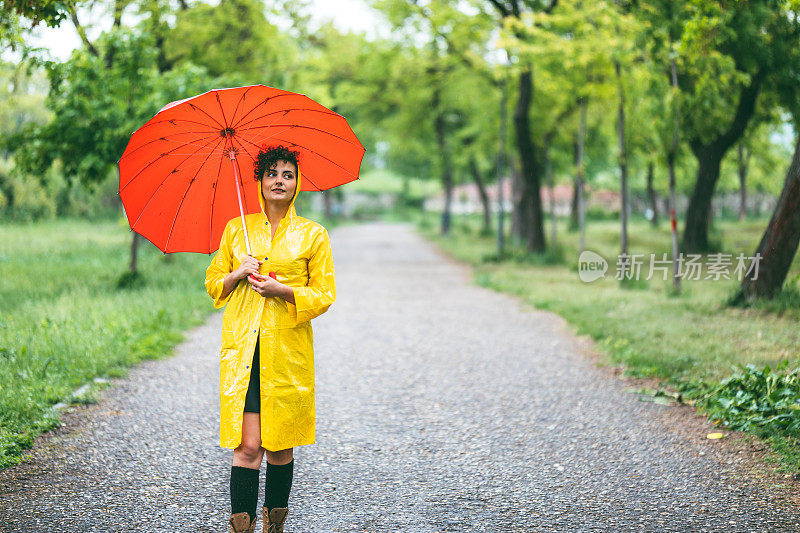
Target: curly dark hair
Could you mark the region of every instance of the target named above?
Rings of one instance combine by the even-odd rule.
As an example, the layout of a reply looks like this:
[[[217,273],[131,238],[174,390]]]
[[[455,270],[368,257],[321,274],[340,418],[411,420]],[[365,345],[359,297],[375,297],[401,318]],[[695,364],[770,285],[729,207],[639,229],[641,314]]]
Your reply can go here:
[[[254,167],[255,173],[253,178],[257,181],[261,180],[265,172],[281,160],[293,163],[296,169],[299,169],[298,161],[299,153],[290,150],[286,147],[280,145],[262,149],[257,156]]]

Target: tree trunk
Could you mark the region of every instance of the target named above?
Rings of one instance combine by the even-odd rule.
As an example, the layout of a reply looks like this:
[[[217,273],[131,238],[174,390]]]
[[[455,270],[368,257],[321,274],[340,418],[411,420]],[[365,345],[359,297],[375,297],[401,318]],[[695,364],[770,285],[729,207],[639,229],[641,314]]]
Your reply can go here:
[[[578,139],[577,162],[577,170],[576,174],[577,188],[578,216],[578,220],[580,235],[579,254],[583,252],[585,248],[585,216],[584,193],[584,182],[583,155],[586,127],[587,102],[584,99],[581,104],[581,108]]]
[[[129,269],[132,274],[136,274],[138,266],[138,250],[139,246],[140,236],[136,231],[132,231],[131,254],[131,259]]]
[[[678,152],[680,133],[680,126],[678,108],[672,108],[673,126],[672,136],[670,148],[667,155],[669,188],[669,201],[668,210],[670,222],[673,275],[673,290],[679,295],[681,291],[681,281],[679,267],[679,251],[677,234],[676,201],[675,193],[676,187],[675,164]],[[677,69],[673,42],[670,37],[669,49],[671,58],[670,65],[671,82],[674,93],[678,93]],[[674,99],[671,105],[675,105]]]
[[[725,154],[742,136],[753,114],[763,75],[760,71],[751,78],[750,84],[741,89],[739,102],[733,120],[726,131],[707,143],[703,143],[699,138],[692,139],[689,144],[698,162],[697,178],[686,213],[686,222],[681,247],[684,252],[705,252],[709,250],[708,234],[711,212],[711,203],[715,187],[719,177],[721,161]]]
[[[545,252],[546,245],[543,228],[543,215],[540,195],[541,177],[543,173],[543,166],[538,158],[531,134],[530,120],[529,116],[533,93],[533,76],[532,71],[529,67],[520,74],[519,85],[519,94],[514,116],[517,146],[520,157],[522,170],[522,202],[526,205],[527,213],[520,220],[525,231],[527,250],[534,253],[541,253]]]
[[[654,227],[658,227],[658,216],[659,210],[656,193],[655,192],[653,183],[654,179],[654,163],[652,161],[648,162],[647,179],[647,192],[651,208],[653,213],[651,221],[651,225]]]
[[[512,158],[510,162],[512,185],[512,206],[513,204],[511,235],[513,240],[518,244],[525,241],[526,237],[521,219],[525,215],[526,207],[521,198],[522,184],[522,179],[517,158]]]
[[[712,213],[712,199],[715,187],[719,177],[721,161],[725,153],[713,149],[713,146],[706,146],[699,147],[695,153],[698,163],[697,179],[687,207],[685,225],[681,246],[682,251],[691,253],[696,252],[704,252],[709,250],[708,232]]]
[[[478,189],[483,211],[483,228],[487,233],[491,228],[491,208],[487,192],[482,180],[474,155],[470,157],[470,165],[473,178]]]
[[[671,242],[673,270],[673,288],[677,293],[681,293],[681,273],[679,270],[679,254],[677,221],[676,208],[676,196],[675,192],[676,188],[675,165],[675,149],[677,146],[677,130],[675,130],[673,140],[673,147],[668,156],[669,190],[669,206],[668,211],[670,219]]]
[[[450,157],[447,151],[443,114],[438,113],[435,120],[436,124],[436,129],[437,141],[442,159],[443,171],[442,177],[445,194],[445,199],[441,222],[441,235],[448,235],[451,227],[451,213],[453,181]]]
[[[548,142],[544,145],[545,167],[545,173],[547,185],[550,190],[550,243],[551,249],[555,249],[556,245],[557,229],[556,201],[555,198],[555,188],[552,170],[552,160],[550,150],[550,143]]]
[[[328,219],[332,218],[332,196],[331,191],[322,191],[323,203],[324,212],[324,216]]]
[[[618,137],[619,153],[621,207],[620,211],[621,233],[621,254],[628,254],[628,225],[627,221],[628,209],[628,173],[627,154],[625,134],[625,95],[622,81],[621,68],[619,62],[615,62],[615,70],[619,88],[618,121]]]
[[[749,155],[745,153],[744,143],[740,142],[738,148],[738,172],[740,188],[739,221],[742,221],[746,219],[746,179],[748,171]]]
[[[579,224],[578,221],[579,216],[578,213],[578,203],[579,187],[577,171],[578,167],[578,155],[579,149],[578,136],[576,133],[573,144],[574,161],[576,172],[573,182],[573,192],[570,211],[570,228],[577,228]]]
[[[504,228],[505,214],[504,205],[505,201],[504,194],[503,185],[506,163],[506,145],[507,123],[507,102],[508,86],[505,77],[502,82],[502,86],[500,106],[500,120],[499,145],[496,168],[498,207],[498,231],[497,235],[498,253],[498,258],[502,258],[505,254],[505,241]]]
[[[756,260],[749,265],[753,270],[743,277],[737,304],[744,300],[750,301],[761,298],[772,298],[779,294],[800,243],[800,135],[798,135],[794,154],[781,195],[768,225],[756,250],[756,254],[760,254],[760,265]]]
[[[445,117],[441,107],[441,91],[437,81],[437,85],[433,92],[432,103],[433,110],[435,114],[434,123],[435,131],[442,164],[442,178],[445,195],[445,200],[441,220],[441,235],[445,236],[449,234],[451,223],[451,211],[453,182],[452,173],[451,162],[447,148]]]

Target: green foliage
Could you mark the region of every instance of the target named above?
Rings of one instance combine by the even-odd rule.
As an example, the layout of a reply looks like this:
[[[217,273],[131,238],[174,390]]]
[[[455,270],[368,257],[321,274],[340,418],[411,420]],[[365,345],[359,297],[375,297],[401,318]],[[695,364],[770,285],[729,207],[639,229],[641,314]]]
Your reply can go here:
[[[726,300],[726,305],[753,309],[763,312],[780,316],[786,313],[795,312],[800,309],[800,274],[792,276],[790,275],[778,293],[772,298],[767,299],[761,298],[751,301],[742,297],[742,290],[741,286],[737,286],[730,294]]]
[[[21,57],[19,62],[0,61],[0,95],[4,95],[0,100],[0,135],[4,138],[16,133],[29,124],[43,124],[51,119],[51,114],[46,108],[44,104],[48,89],[48,84],[46,76],[32,56],[33,50],[24,47],[20,52]]]
[[[188,62],[203,67],[213,76],[227,76],[233,81],[239,76],[242,85],[258,82],[284,88],[291,79],[282,72],[291,61],[283,59],[292,44],[288,37],[281,33],[275,25],[269,23],[265,15],[264,0],[228,0],[212,5],[200,2],[188,8],[175,12],[175,24],[167,33],[163,48],[167,61],[173,65]]]
[[[122,274],[118,280],[116,285],[118,289],[131,289],[145,287],[145,280],[143,275],[137,270],[136,272],[127,271]]]
[[[3,13],[13,13],[19,16],[23,16],[31,21],[33,26],[43,22],[52,27],[58,26],[68,16],[68,5],[75,5],[69,0],[3,0]]]
[[[762,85],[765,92],[774,92],[783,106],[791,112],[797,109],[797,90],[796,77],[800,67],[800,50],[797,46],[798,19],[790,15],[791,5],[765,0],[746,2],[722,3],[710,0],[678,2],[659,0],[649,0],[640,4],[637,13],[649,23],[650,37],[665,74],[669,73],[668,42],[670,36],[675,43],[682,123],[686,138],[694,138],[702,142],[707,142],[725,131],[729,126],[740,98],[740,89],[760,73],[765,81]]]
[[[56,214],[56,207],[54,199],[44,186],[41,180],[33,176],[20,172],[11,165],[9,161],[0,161],[0,200],[0,218],[31,222],[38,219],[51,218]]]
[[[586,220],[617,220],[620,214],[618,210],[611,210],[605,209],[601,207],[594,206],[586,209],[585,216]]]
[[[773,369],[768,365],[761,367],[751,364],[737,365],[733,374],[718,384],[710,384],[701,380],[682,384],[679,388],[686,398],[693,399],[696,406],[709,415],[711,421],[719,421],[731,429],[750,432],[763,437],[777,434],[796,437],[800,436],[800,367],[787,373],[788,360],[784,360]]]
[[[16,150],[18,164],[29,172],[43,172],[57,159],[62,160],[65,174],[77,176],[85,183],[95,183],[103,180],[121,155],[133,131],[157,111],[158,107],[152,100],[153,88],[157,75],[155,64],[156,52],[148,36],[138,36],[125,28],[101,36],[96,45],[107,57],[96,56],[86,49],[77,49],[66,63],[49,63],[50,90],[47,103],[54,115],[54,120],[44,126],[33,126],[26,131],[13,137],[9,144]]]
[[[105,180],[117,162],[133,132],[156,113],[166,103],[165,99],[192,96],[205,89],[208,79],[203,70],[185,64],[162,76],[157,68],[158,51],[151,36],[122,28],[101,35],[95,45],[101,54],[97,55],[86,49],[77,49],[66,63],[48,63],[50,87],[47,103],[55,118],[45,125],[31,125],[10,139],[8,145],[15,153],[17,164],[27,172],[45,172],[57,159],[62,162],[64,175],[77,177],[83,183],[93,186]]]

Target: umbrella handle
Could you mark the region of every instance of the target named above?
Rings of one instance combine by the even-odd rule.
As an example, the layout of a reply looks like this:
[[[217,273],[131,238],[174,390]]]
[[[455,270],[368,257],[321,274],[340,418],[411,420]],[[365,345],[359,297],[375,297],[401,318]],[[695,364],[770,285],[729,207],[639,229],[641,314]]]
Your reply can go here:
[[[247,255],[251,255],[251,249],[243,208],[241,191],[239,185],[239,174],[235,156],[235,151],[231,148],[229,152],[229,156],[233,167],[234,176],[237,194],[237,197],[244,233]]]
[[[276,273],[272,271],[270,272],[269,273],[269,277],[271,277],[277,281]],[[251,278],[255,281],[259,281],[255,278]],[[252,277],[252,275],[251,275],[247,277]]]

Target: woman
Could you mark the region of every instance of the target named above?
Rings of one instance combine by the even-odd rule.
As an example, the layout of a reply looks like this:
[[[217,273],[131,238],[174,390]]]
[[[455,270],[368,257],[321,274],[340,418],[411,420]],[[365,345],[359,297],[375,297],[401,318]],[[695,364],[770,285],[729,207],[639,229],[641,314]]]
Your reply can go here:
[[[262,512],[264,533],[282,533],[287,513],[293,470],[293,447],[315,443],[314,365],[313,334],[310,320],[326,311],[336,298],[333,260],[328,231],[320,224],[296,215],[294,203],[301,186],[301,176],[296,153],[281,146],[260,151],[255,166],[261,212],[245,216],[252,254],[247,256],[241,216],[229,220],[222,235],[219,249],[206,272],[205,285],[216,309],[224,306],[220,368],[220,397],[221,411],[220,446],[234,450],[230,482],[231,500],[230,532],[255,532],[260,467],[265,450],[267,457],[266,496]]]

